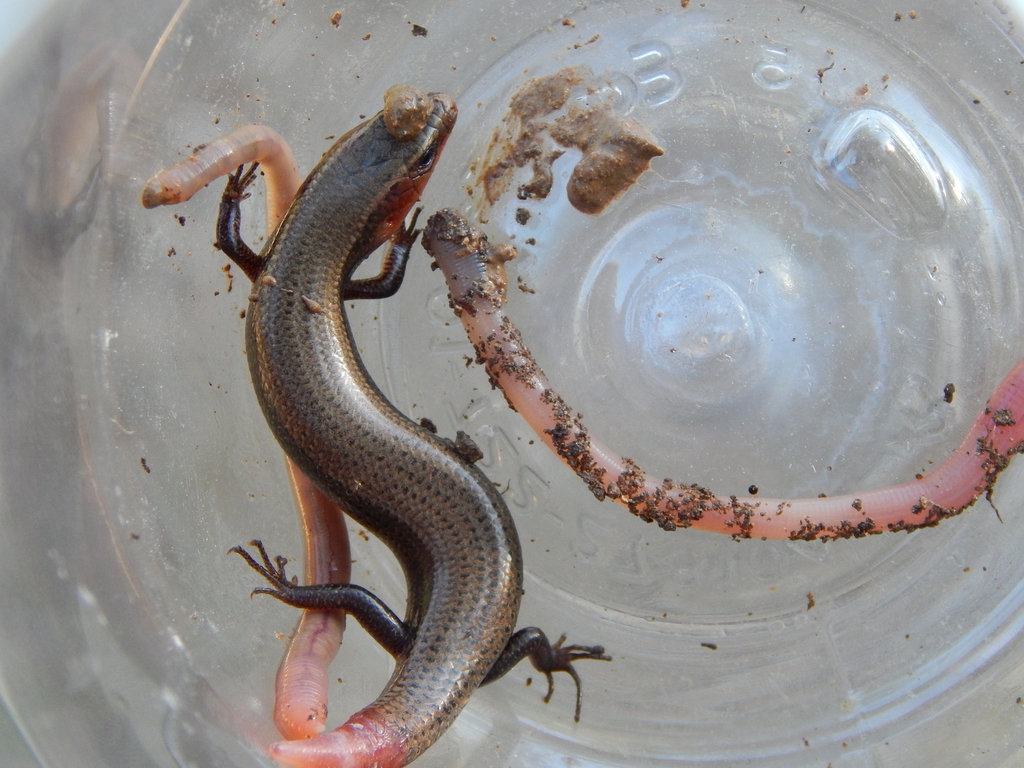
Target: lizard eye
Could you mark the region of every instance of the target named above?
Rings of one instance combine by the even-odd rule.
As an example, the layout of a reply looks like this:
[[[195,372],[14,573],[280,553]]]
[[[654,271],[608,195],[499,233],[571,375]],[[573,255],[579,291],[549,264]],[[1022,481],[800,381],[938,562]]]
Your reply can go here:
[[[425,150],[418,162],[418,168],[421,173],[431,168],[435,160],[437,153],[437,144],[433,143]]]

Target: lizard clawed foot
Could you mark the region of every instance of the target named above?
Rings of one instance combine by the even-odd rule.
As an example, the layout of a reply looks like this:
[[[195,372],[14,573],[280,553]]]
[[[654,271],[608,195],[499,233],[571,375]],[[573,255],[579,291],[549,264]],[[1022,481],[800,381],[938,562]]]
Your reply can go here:
[[[563,633],[554,645],[549,646],[549,653],[544,655],[540,664],[535,657],[531,655],[531,661],[536,669],[545,675],[548,685],[548,690],[543,699],[544,703],[548,703],[553,695],[554,687],[553,672],[567,672],[576,684],[576,701],[574,719],[578,723],[580,719],[582,701],[581,680],[573,665],[573,661],[584,660],[612,661],[612,657],[605,654],[605,648],[599,645],[589,646],[575,644],[563,645],[567,637]]]
[[[253,539],[249,544],[257,548],[262,560],[262,564],[254,559],[247,550],[240,546],[231,547],[227,552],[239,554],[252,569],[256,571],[275,587],[275,589],[257,588],[252,591],[251,596],[257,594],[268,594],[280,599],[298,584],[295,576],[289,580],[284,569],[288,562],[287,558],[280,556],[275,557],[272,561],[265,548],[262,541]]]

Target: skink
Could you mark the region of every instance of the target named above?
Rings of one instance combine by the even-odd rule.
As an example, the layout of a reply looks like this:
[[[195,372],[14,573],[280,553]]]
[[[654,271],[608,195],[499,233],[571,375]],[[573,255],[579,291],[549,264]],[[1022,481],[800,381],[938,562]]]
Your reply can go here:
[[[583,658],[607,659],[601,647],[551,645],[541,631],[530,627],[513,634],[522,590],[521,552],[513,520],[493,484],[452,445],[400,414],[371,381],[358,355],[345,314],[343,299],[390,294],[397,288],[415,232],[401,225],[418,197],[455,122],[456,108],[450,97],[432,93],[432,109],[421,132],[404,141],[391,135],[381,115],[356,127],[337,142],[308,177],[276,233],[258,256],[237,238],[237,208],[245,184],[234,176],[225,195],[218,245],[255,277],[246,327],[247,353],[256,393],[272,431],[296,465],[353,518],[384,541],[395,552],[408,580],[408,605],[402,621],[372,594],[355,585],[294,586],[259,546],[262,564],[235,548],[274,585],[266,592],[296,607],[347,609],[397,659],[394,674],[379,698],[335,731],[307,740],[272,744],[271,755],[288,764],[313,768],[398,768],[414,759],[444,732],[478,686],[497,678],[527,655],[544,674],[566,670],[579,682],[570,662]],[[351,275],[359,263],[396,232],[397,256],[379,279],[353,281]]]

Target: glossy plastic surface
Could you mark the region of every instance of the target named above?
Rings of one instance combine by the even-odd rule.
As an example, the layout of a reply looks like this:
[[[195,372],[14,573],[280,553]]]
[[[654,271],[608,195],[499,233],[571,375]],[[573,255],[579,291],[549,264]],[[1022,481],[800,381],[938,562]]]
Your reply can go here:
[[[423,201],[480,211],[478,162],[519,86],[567,66],[587,66],[619,108],[647,126],[666,151],[637,185],[596,218],[572,210],[563,191],[575,155],[555,163],[555,192],[543,202],[505,197],[486,213],[488,233],[521,247],[510,273],[534,293],[513,291],[509,311],[557,388],[606,441],[653,472],[740,495],[753,483],[767,496],[832,494],[901,482],[948,455],[997,383],[1022,354],[1023,60],[1003,4],[931,0],[915,11],[885,2],[564,3],[438,4],[193,2],[66,4],[17,47],[4,74],[4,103],[16,104],[0,142],[3,167],[0,308],[0,385],[7,416],[0,425],[0,685],[41,766],[267,766],[273,674],[295,619],[292,609],[248,595],[255,578],[226,548],[256,537],[293,559],[302,551],[283,464],[252,395],[241,342],[247,287],[212,247],[216,189],[174,209],[142,210],[137,197],[146,178],[197,144],[244,122],[266,122],[291,140],[304,171],[397,81],[451,93],[461,104],[460,122]],[[397,298],[352,311],[366,362],[385,391],[405,413],[474,435],[519,524],[528,575],[521,623],[608,647],[613,664],[583,664],[583,722],[573,725],[571,686],[564,678],[547,706],[528,666],[478,693],[454,727],[416,766],[718,766],[870,768],[1020,764],[1024,734],[1024,465],[1010,467],[987,503],[933,530],[836,543],[736,542],[713,534],[660,531],[592,498],[489,388],[421,251]],[[389,657],[352,626],[335,666],[331,727],[374,697],[389,675]],[[354,579],[400,607],[402,576],[388,552],[355,536]],[[251,243],[261,239],[260,192],[247,216]]]

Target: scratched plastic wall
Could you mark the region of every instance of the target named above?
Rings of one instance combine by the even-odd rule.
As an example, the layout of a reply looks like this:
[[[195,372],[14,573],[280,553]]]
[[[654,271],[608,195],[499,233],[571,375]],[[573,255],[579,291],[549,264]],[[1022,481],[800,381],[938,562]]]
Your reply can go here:
[[[181,207],[144,211],[137,201],[144,180],[200,143],[242,123],[265,122],[290,139],[303,172],[350,126],[379,110],[384,89],[399,81],[453,94],[460,121],[423,199],[426,210],[455,206],[518,249],[508,310],[558,391],[605,441],[658,476],[704,484],[723,494],[793,497],[852,492],[907,481],[950,455],[1000,379],[1022,355],[1024,65],[1012,18],[1001,3],[929,0],[915,8],[884,1],[509,2],[492,4],[161,1],[60,4],[6,60],[0,87],[10,108],[0,140],[0,393],[6,409],[0,436],[0,690],[42,766],[270,767],[272,681],[295,611],[249,595],[255,576],[225,550],[255,537],[296,560],[301,544],[281,457],[252,396],[241,338],[248,286],[212,247],[217,194],[212,188]],[[612,664],[582,663],[583,720],[573,724],[571,682],[559,678],[552,702],[528,664],[476,694],[466,711],[418,767],[717,766],[871,768],[1020,765],[1024,721],[1024,469],[1011,465],[988,502],[932,530],[837,543],[736,541],[705,532],[664,532],[592,497],[491,390],[421,249],[397,298],[352,309],[360,349],[375,379],[405,414],[473,435],[520,528],[527,576],[521,623],[608,648]],[[649,129],[666,153],[598,217],[574,211],[564,190],[579,151],[555,160],[551,195],[522,201],[513,192],[484,204],[479,181],[484,156],[519,87],[566,67],[587,68],[602,97]],[[331,727],[373,699],[388,678],[391,661],[352,622],[332,674]],[[405,588],[395,559],[353,527],[353,579],[400,608]],[[246,211],[246,238],[261,243],[262,190]]]

